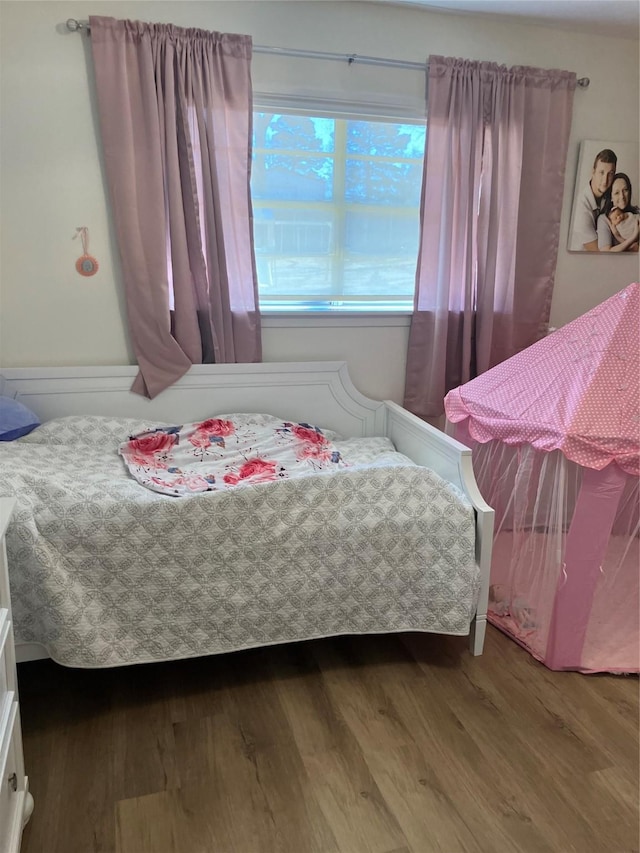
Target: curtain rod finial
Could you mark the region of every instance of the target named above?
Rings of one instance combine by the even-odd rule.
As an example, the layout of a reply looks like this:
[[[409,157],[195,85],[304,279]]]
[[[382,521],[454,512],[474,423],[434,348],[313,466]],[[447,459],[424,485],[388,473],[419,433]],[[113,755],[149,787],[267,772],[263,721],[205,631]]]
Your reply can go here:
[[[89,32],[89,25],[88,21],[80,21],[76,19],[71,18],[66,20],[66,25],[67,29],[72,32],[85,31]]]

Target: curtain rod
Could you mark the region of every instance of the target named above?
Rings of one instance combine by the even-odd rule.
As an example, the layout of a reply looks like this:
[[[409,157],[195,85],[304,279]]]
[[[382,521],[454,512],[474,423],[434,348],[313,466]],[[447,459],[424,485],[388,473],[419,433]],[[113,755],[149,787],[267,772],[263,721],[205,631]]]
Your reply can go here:
[[[331,52],[302,50],[253,44],[253,51],[259,53],[294,57],[343,61],[350,65],[357,63],[424,71],[428,63],[415,62],[354,54],[343,54]],[[89,22],[76,20],[71,18],[66,21],[66,26],[71,32],[82,31],[90,32]],[[582,88],[587,88],[590,83],[589,78],[584,77],[577,80],[577,85]]]

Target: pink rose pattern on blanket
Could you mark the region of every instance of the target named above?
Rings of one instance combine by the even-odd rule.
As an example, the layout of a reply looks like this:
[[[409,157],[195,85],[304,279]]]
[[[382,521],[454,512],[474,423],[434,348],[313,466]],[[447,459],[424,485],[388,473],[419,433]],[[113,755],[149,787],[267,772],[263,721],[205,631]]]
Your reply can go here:
[[[337,449],[319,428],[310,424],[279,421],[268,416],[249,415],[213,418],[180,426],[162,427],[132,436],[120,446],[119,452],[132,476],[140,483],[150,489],[167,495],[178,496],[264,483],[349,467]]]

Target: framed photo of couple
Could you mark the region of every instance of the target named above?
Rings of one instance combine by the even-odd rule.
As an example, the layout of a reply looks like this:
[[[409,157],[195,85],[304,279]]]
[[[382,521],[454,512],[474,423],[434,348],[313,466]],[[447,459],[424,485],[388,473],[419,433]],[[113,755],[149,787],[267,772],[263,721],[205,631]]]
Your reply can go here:
[[[569,233],[568,250],[575,252],[604,252],[615,255],[627,252],[638,252],[640,240],[640,189],[638,185],[640,168],[640,147],[637,143],[602,140],[584,140],[581,144]]]

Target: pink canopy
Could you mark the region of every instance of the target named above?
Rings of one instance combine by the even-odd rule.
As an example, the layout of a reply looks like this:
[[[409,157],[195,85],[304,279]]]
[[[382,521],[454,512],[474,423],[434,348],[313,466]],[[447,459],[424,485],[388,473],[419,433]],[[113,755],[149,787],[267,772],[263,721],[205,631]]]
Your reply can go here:
[[[455,423],[466,420],[470,437],[482,443],[497,439],[509,445],[528,444],[539,450],[560,450],[568,459],[585,467],[601,470],[614,460],[627,473],[640,475],[640,283],[633,283],[592,310],[470,382],[451,391],[444,400],[448,421]]]
[[[640,587],[638,570],[640,445],[640,283],[633,283],[589,312],[472,381],[451,391],[445,399],[445,410],[456,437],[474,448],[474,467],[483,496],[497,510],[488,618],[553,669],[637,672],[640,668]]]

